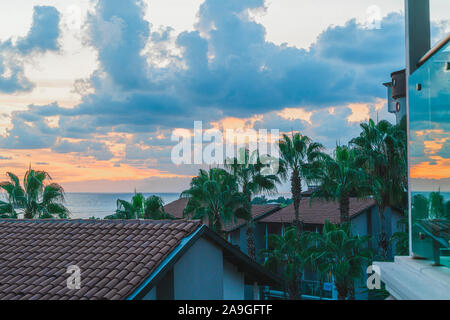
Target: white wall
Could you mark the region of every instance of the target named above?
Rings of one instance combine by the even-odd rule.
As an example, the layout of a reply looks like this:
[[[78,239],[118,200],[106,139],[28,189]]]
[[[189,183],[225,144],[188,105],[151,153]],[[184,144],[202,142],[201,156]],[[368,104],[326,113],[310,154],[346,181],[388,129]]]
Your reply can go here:
[[[219,300],[223,299],[223,255],[221,249],[206,239],[200,237],[196,242],[181,258],[174,266],[174,300],[199,300],[203,299],[210,300]]]
[[[353,233],[358,235],[361,236],[366,236],[367,234],[368,215],[364,212],[351,220],[352,225],[352,229]]]
[[[175,264],[173,268],[173,285],[171,280],[169,285],[173,287],[173,299],[178,300],[243,300],[245,296],[245,283],[244,274],[238,270],[236,265],[223,259],[223,255],[222,248],[216,245],[212,242],[204,238],[200,238],[193,244]],[[163,285],[167,285],[167,281],[163,279],[142,299],[147,300],[155,300],[158,298],[157,293],[157,287]]]
[[[243,273],[238,272],[237,267],[230,263],[224,260],[223,272],[224,270],[223,279],[223,300],[244,300],[244,288],[245,290],[244,281],[244,277]]]

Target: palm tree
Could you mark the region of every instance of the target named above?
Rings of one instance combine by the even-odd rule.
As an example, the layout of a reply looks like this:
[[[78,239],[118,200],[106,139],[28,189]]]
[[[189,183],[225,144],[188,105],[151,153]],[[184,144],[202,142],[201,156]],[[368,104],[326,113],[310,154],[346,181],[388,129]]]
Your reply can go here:
[[[365,183],[378,208],[381,230],[379,241],[382,257],[387,260],[387,252],[389,244],[386,233],[385,216],[385,209],[396,205],[403,206],[407,188],[407,174],[406,133],[402,126],[394,126],[387,121],[381,121],[375,125],[374,120],[369,120],[369,122],[360,124],[362,131],[358,137],[349,142],[354,146],[358,156],[364,164],[363,168],[367,175]]]
[[[315,247],[310,257],[311,261],[318,261],[317,263],[326,265],[325,269],[332,273],[334,280],[335,286],[338,292],[338,300],[346,300],[352,293],[354,286],[354,281],[361,278],[364,271],[364,267],[372,258],[372,251],[367,248],[368,237],[362,237],[352,234],[350,223],[338,225],[327,221],[326,222],[321,233],[311,234],[315,239]]]
[[[259,155],[255,150],[251,156],[248,149],[241,149],[239,159],[235,158],[228,162],[226,166],[234,177],[241,189],[241,191],[247,199],[245,209],[249,217],[252,217],[252,199],[255,194],[268,193],[277,192],[276,184],[280,183],[280,179],[275,175],[266,175],[261,171],[264,169],[265,165],[261,163]],[[248,255],[255,260],[256,258],[255,239],[254,232],[254,222],[252,218],[247,222],[247,230],[246,234],[247,238]]]
[[[390,242],[393,246],[395,250],[395,256],[405,256],[409,255],[409,236],[408,232],[402,231],[396,231],[391,237]],[[408,226],[408,219],[404,218],[397,223],[400,225],[404,225],[406,230]]]
[[[64,190],[58,183],[53,183],[45,184],[46,180],[51,180],[50,175],[44,171],[36,171],[30,168],[25,174],[23,182],[23,188],[20,184],[19,178],[15,174],[8,172],[9,181],[1,182],[0,187],[7,193],[9,202],[0,202],[0,213],[2,217],[15,218],[18,216],[17,209],[22,210],[26,219],[47,219],[56,217],[61,218],[68,218],[70,213],[68,209],[64,206]]]
[[[302,228],[302,224],[299,218],[299,208],[302,197],[302,180],[307,181],[313,181],[315,173],[319,169],[320,160],[323,155],[323,146],[319,143],[312,142],[309,137],[296,133],[290,137],[284,134],[279,143],[279,148],[281,153],[280,166],[281,170],[280,173],[283,179],[287,180],[287,172],[291,170],[291,176],[290,178],[295,216],[295,224],[300,231]]]
[[[208,171],[200,170],[199,175],[193,178],[190,184],[190,188],[182,193],[180,197],[188,198],[188,202],[184,211],[184,216],[201,220],[208,223],[210,228],[224,236],[223,229],[223,225],[228,222],[234,221],[238,218],[247,220],[251,218],[245,208],[248,207],[246,195],[239,192],[235,177],[234,177],[225,170],[217,168],[213,168]]]
[[[429,219],[434,219],[445,218],[445,204],[443,195],[440,192],[440,188],[438,192],[431,192],[429,196],[430,209],[429,210]]]
[[[265,258],[264,266],[272,270],[273,272],[280,273],[284,276],[285,284],[285,293],[287,290],[290,300],[300,300],[302,296],[301,287],[302,287],[301,282],[303,272],[306,265],[307,265],[310,254],[309,248],[310,246],[310,234],[306,232],[300,233],[296,227],[290,227],[281,235],[273,234],[269,235],[269,249],[262,250],[262,253]]]
[[[18,215],[14,208],[14,207],[11,203],[0,200],[0,218],[3,219],[17,219]]]
[[[337,146],[333,157],[328,156],[324,156],[318,174],[319,188],[311,195],[311,200],[316,197],[324,199],[328,201],[339,201],[339,206],[341,223],[349,222],[350,219],[349,214],[350,196],[358,193],[361,194],[361,190],[365,185],[361,183],[364,179],[364,173],[361,168],[355,153],[355,151],[345,146]]]
[[[136,193],[136,191],[130,202],[120,199],[117,200],[117,206],[116,213],[112,215],[106,216],[105,219],[121,219],[125,220],[136,219],[148,219],[157,220],[172,219],[172,217],[166,213],[165,214],[163,200],[159,197],[154,195],[147,198],[141,193]]]
[[[157,196],[153,195],[145,199],[144,204],[144,208],[143,217],[144,219],[161,220],[171,220],[173,219],[171,215],[170,215],[164,211],[164,204],[163,199]]]

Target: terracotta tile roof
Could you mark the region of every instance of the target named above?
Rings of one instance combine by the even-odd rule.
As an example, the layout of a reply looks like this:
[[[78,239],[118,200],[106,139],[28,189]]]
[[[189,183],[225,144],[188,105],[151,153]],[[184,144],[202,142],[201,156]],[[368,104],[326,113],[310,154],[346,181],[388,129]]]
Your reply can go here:
[[[182,219],[183,217],[183,212],[187,204],[188,200],[187,198],[180,198],[164,206],[164,208],[165,212],[178,219]]]
[[[260,219],[266,215],[276,211],[280,209],[280,206],[277,204],[270,204],[266,205],[252,205],[252,208],[251,213],[254,220],[256,220]],[[224,226],[224,230],[228,232],[232,231],[246,224],[246,221],[242,219],[238,219],[236,222],[228,224]]]
[[[201,224],[197,221],[130,221],[57,220],[0,220],[0,300],[9,300],[26,299],[37,300],[60,299],[125,299],[150,275],[171,251],[186,237],[193,233]],[[71,290],[67,288],[67,280],[70,275],[66,272],[69,265],[77,265],[81,270],[81,290]]]
[[[188,199],[184,198],[179,199],[174,201],[168,204],[164,207],[166,213],[170,214],[174,217],[179,219],[183,218],[183,212],[187,204]],[[270,212],[273,212],[281,207],[277,204],[269,204],[267,205],[253,205],[251,214],[252,214],[253,219],[257,219],[261,217]],[[223,227],[225,231],[231,231],[238,228],[246,223],[246,220],[239,219],[235,222],[227,225]]]
[[[335,223],[340,223],[340,215],[338,202],[328,202],[318,199],[313,199],[310,206],[310,198],[303,198],[300,204],[299,212],[300,214],[300,219],[307,224],[324,224],[326,220]],[[292,223],[295,217],[294,210],[294,206],[290,205],[260,220],[262,222]],[[360,200],[362,199],[350,198],[350,218],[354,217],[363,211],[375,205],[375,203],[372,199],[368,199]]]

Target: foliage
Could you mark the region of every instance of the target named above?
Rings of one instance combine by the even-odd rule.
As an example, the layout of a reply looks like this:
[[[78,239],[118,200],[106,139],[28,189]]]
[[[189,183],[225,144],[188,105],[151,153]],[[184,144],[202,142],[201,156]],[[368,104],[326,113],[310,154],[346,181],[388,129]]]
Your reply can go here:
[[[322,233],[312,234],[314,238],[315,248],[311,254],[310,259],[320,266],[321,270],[328,270],[333,276],[335,285],[338,292],[338,299],[343,300],[349,298],[356,279],[362,278],[364,271],[364,267],[373,259],[373,253],[367,246],[369,237],[361,237],[352,233],[351,228],[351,224],[347,223],[339,225],[326,221]]]
[[[438,191],[439,192],[431,192],[428,198],[421,194],[417,194],[412,197],[412,201],[411,205],[412,215],[415,220],[428,219],[433,219],[450,218],[450,201],[445,202],[442,194]]]
[[[268,166],[261,162],[260,156],[256,151],[251,154],[248,149],[239,149],[239,157],[231,159],[227,162],[226,166],[235,179],[242,193],[246,198],[244,209],[247,216],[252,217],[252,197],[256,194],[266,193],[267,194],[275,193],[277,189],[275,184],[280,183],[280,179],[276,175],[270,174],[264,174],[264,169]],[[249,219],[247,225],[247,242],[248,254],[252,259],[256,259],[255,243],[253,223],[252,219]]]
[[[45,183],[52,178],[46,171],[36,171],[30,168],[24,175],[23,184],[23,188],[20,184],[19,178],[15,174],[8,172],[9,181],[1,182],[0,188],[7,192],[8,202],[0,201],[0,217],[5,218],[17,218],[19,212],[16,210],[22,211],[26,219],[68,218],[70,213],[68,209],[64,206],[64,190],[58,183]]]
[[[439,190],[438,192],[434,192],[430,193],[429,198],[430,207],[429,210],[429,219],[438,219],[445,218],[446,214],[444,199],[443,195],[442,195]]]
[[[264,265],[272,271],[281,273],[284,277],[285,283],[285,289],[288,293],[291,300],[297,300],[301,299],[301,280],[304,269],[308,262],[309,256],[310,237],[308,232],[300,233],[296,227],[290,227],[281,235],[272,234],[268,237],[270,249],[262,250],[262,254],[266,259]]]
[[[280,176],[285,180],[287,180],[288,172],[291,172],[290,180],[291,184],[291,190],[294,208],[295,222],[297,228],[302,229],[302,223],[299,216],[299,208],[302,197],[302,181],[310,182],[315,180],[315,176],[320,165],[320,160],[323,155],[322,151],[324,147],[320,144],[312,141],[309,137],[297,133],[290,136],[284,134],[279,143],[280,155]]]
[[[259,205],[263,205],[268,204],[268,200],[265,195],[263,195],[259,197],[254,197],[252,200],[252,204]]]
[[[429,203],[428,199],[424,196],[420,194],[417,194],[412,197],[411,203],[411,207],[412,215],[415,219],[424,219],[428,218],[429,210]]]
[[[208,171],[200,170],[198,176],[192,179],[189,189],[184,191],[180,197],[188,198],[188,202],[184,211],[184,216],[195,219],[199,219],[208,223],[209,227],[219,233],[223,234],[223,227],[225,223],[232,222],[239,218],[246,220],[250,220],[251,216],[246,208],[248,207],[246,195],[239,191],[237,182],[235,177],[222,169],[216,168],[212,168]]]
[[[285,207],[291,205],[293,202],[294,201],[290,198],[286,198],[282,196],[281,196],[276,199],[270,199],[272,200],[267,199],[264,195],[262,196],[253,198],[252,203],[253,204],[259,205],[270,204],[278,204],[282,207]]]
[[[366,176],[364,183],[367,188],[367,194],[371,196],[377,204],[381,230],[379,237],[379,245],[383,259],[387,259],[387,251],[389,244],[386,232],[385,212],[386,208],[396,206],[402,208],[405,206],[407,193],[407,162],[406,139],[406,131],[403,125],[399,126],[395,126],[384,120],[375,124],[374,120],[369,120],[369,122],[360,124],[362,131],[359,137],[354,139],[349,143],[356,149],[357,155],[361,160]]]
[[[345,146],[337,146],[333,157],[327,156],[323,156],[318,172],[319,187],[313,193],[311,199],[318,197],[330,201],[337,201],[339,204],[341,222],[349,222],[350,197],[363,194],[362,190],[366,187],[363,182],[366,177],[361,167],[362,165],[361,159],[356,156],[355,150]]]
[[[115,214],[107,216],[103,219],[122,219],[124,220],[135,219],[168,220],[173,219],[169,214],[165,213],[163,200],[159,197],[154,195],[147,198],[141,193],[135,193],[130,202],[120,199],[117,200],[117,208]]]

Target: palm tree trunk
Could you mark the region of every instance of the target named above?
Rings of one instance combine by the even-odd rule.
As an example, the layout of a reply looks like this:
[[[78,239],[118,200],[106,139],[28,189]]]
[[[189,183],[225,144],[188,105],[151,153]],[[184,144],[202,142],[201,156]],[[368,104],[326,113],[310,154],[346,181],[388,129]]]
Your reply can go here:
[[[256,260],[256,253],[255,238],[253,226],[253,219],[251,218],[251,219],[247,224],[247,229],[246,233],[247,241],[247,245],[248,255],[251,259]],[[251,216],[252,208],[251,198],[251,194],[247,191],[247,185],[245,184],[243,188],[243,192],[247,195],[247,201],[246,210],[248,211],[250,218]]]
[[[350,200],[348,196],[342,196],[340,199],[339,210],[340,208],[340,221],[341,223],[345,223],[349,222],[350,219],[349,214]]]
[[[24,218],[27,219],[33,219],[35,218],[34,213],[31,207],[27,206],[25,209],[24,214]]]
[[[299,232],[303,231],[303,225],[301,221],[300,222],[299,212],[299,208],[301,200],[301,194],[302,190],[301,183],[301,178],[300,178],[298,169],[294,169],[291,176],[291,191],[293,199],[294,210],[295,216],[294,224]]]
[[[346,300],[347,296],[347,288],[338,288],[337,286],[338,296],[338,300]]]
[[[352,280],[349,287],[349,299],[351,300],[355,300],[355,282]]]
[[[349,286],[347,283],[343,282],[342,281],[339,285],[335,280],[335,285],[336,289],[338,292],[338,300],[346,300],[349,294]]]
[[[387,259],[387,254],[389,243],[387,238],[385,221],[385,217],[384,212],[385,214],[385,208],[381,207],[378,208],[378,209],[380,221],[380,232],[379,247],[381,251],[382,258],[386,261]]]
[[[246,233],[247,239],[247,243],[248,255],[251,259],[256,260],[256,256],[255,239],[253,226],[251,222],[250,221],[247,225],[247,229]]]
[[[211,225],[211,228],[219,234],[222,238],[226,239],[226,234],[223,229],[222,224],[219,213],[215,212],[214,214],[213,212],[213,218],[214,220]]]
[[[289,299],[292,300],[300,300],[302,299],[301,288],[301,280],[302,274],[298,274],[293,277],[295,278],[290,281],[289,280],[288,287]]]

